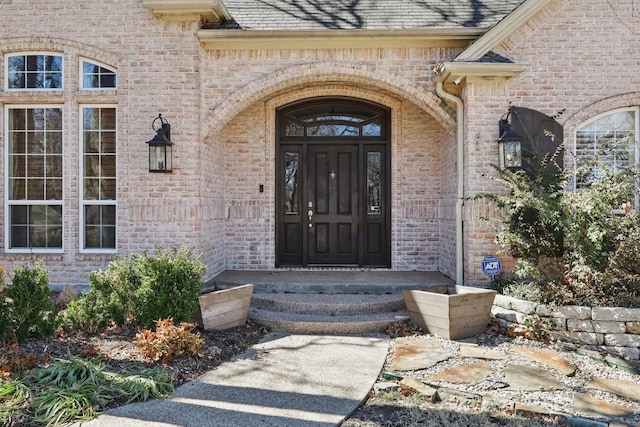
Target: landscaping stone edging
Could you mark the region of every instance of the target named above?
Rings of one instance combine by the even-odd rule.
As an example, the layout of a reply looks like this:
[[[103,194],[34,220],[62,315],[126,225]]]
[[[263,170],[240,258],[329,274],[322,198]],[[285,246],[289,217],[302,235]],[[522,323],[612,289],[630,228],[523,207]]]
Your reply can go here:
[[[530,324],[532,320],[538,318],[550,329],[546,330],[553,339],[566,340],[588,345],[596,346],[609,353],[626,358],[636,360],[640,359],[640,308],[603,307],[565,306],[552,307],[502,295],[496,295],[492,309],[492,314],[500,326],[507,327]]]

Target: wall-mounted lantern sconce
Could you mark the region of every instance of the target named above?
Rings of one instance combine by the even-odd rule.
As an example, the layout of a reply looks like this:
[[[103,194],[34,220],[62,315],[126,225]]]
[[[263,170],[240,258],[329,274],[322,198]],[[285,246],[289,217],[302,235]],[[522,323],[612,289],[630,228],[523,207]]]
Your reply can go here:
[[[170,139],[170,125],[166,119],[160,114],[152,121],[152,128],[156,133],[153,139],[147,142],[149,145],[149,172],[158,173],[172,173],[172,148],[173,144]]]
[[[499,121],[499,136],[498,140],[500,161],[500,168],[516,169],[522,167],[522,137],[516,132],[513,129],[509,119],[512,111],[508,111]]]

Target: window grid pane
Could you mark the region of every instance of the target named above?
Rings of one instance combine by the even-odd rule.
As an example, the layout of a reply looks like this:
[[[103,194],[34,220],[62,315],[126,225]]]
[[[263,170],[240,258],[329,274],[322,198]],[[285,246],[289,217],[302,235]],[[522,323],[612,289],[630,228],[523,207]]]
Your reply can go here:
[[[104,67],[85,61],[84,60],[82,68],[83,72],[82,81],[82,87],[85,89],[115,88],[116,88],[116,73]]]
[[[9,164],[7,170],[9,186],[8,196],[9,202],[8,220],[10,232],[8,245],[12,249],[36,249],[62,248],[62,131],[62,110],[58,108],[9,108],[8,113],[9,117],[8,142]],[[29,65],[36,68],[41,65],[35,62]]]
[[[576,189],[585,188],[591,182],[602,176],[603,170],[596,166],[584,168],[596,160],[606,166],[615,170],[633,166],[636,162],[635,145],[635,111],[618,111],[593,121],[576,132],[575,140],[576,164],[578,171],[575,184]]]
[[[8,89],[62,89],[62,56],[54,55],[17,55],[8,57]]]
[[[10,248],[62,248],[62,205],[39,205],[16,205],[10,206]]]
[[[82,178],[83,186],[84,222],[83,226],[84,240],[84,249],[116,249],[116,208],[115,204],[116,196],[116,108],[88,107],[82,111],[83,159]]]

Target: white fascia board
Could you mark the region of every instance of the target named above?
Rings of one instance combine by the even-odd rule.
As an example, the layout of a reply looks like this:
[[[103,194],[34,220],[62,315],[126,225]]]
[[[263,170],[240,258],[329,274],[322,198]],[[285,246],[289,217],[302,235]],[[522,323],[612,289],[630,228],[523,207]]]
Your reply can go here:
[[[223,29],[202,29],[196,32],[201,44],[205,49],[214,50],[247,49],[309,49],[332,48],[396,48],[455,47],[464,48],[481,35],[484,30],[469,28],[458,29],[428,28],[430,29],[408,30],[245,30]]]
[[[474,42],[454,59],[454,61],[471,61],[479,59],[511,35],[515,31],[523,25],[550,2],[552,0],[526,0],[488,31]]]

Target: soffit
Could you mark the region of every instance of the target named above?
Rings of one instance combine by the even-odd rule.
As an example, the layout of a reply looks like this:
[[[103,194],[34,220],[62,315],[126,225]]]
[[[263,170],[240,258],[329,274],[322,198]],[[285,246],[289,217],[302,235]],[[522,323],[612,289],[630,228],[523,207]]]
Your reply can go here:
[[[195,21],[203,23],[223,23],[231,20],[232,18],[227,9],[221,0],[142,0],[143,5],[155,16],[161,19],[169,21]]]

